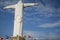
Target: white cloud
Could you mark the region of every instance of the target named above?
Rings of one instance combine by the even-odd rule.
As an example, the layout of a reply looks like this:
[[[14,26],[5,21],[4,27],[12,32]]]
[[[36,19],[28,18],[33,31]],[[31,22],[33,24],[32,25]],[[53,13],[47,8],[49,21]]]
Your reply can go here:
[[[15,4],[18,2],[16,1],[0,1],[0,5],[4,5],[5,6]]]
[[[24,35],[28,36],[29,35],[33,37],[34,38],[45,39],[47,38],[48,40],[49,38],[51,39],[55,38],[53,39],[58,38],[60,37],[60,36],[56,34],[53,32],[48,32],[50,33],[39,31],[41,32],[37,31],[27,31],[29,30],[26,31],[25,29],[24,34]]]
[[[40,27],[46,28],[53,27],[60,26],[60,21],[52,23],[47,23],[37,26]]]
[[[24,35],[28,36],[29,35],[34,38],[38,38],[42,39],[46,38],[46,36],[44,32],[32,31],[24,31]]]
[[[39,14],[47,18],[52,17],[60,16],[60,15],[58,15],[59,12],[60,14],[60,9],[59,7],[56,11],[56,8],[50,6],[49,7],[47,3],[46,6],[44,6],[41,4],[39,4],[36,9],[36,14]],[[57,14],[56,16],[55,13],[57,13]]]
[[[40,32],[34,31],[24,31],[25,36],[26,35],[29,35],[33,37],[39,37],[37,36],[41,33]],[[38,33],[38,34],[37,35],[37,33]]]
[[[2,6],[0,9],[0,11],[5,12],[13,13],[15,12],[11,9],[9,9],[7,10],[3,9],[5,5],[6,6],[11,5],[17,3],[14,1],[0,1],[0,5]]]
[[[41,4],[38,5],[36,10],[40,12],[41,11],[53,12],[55,12],[55,8],[49,7],[48,5],[44,6]]]
[[[60,32],[60,30],[55,30],[56,32]]]

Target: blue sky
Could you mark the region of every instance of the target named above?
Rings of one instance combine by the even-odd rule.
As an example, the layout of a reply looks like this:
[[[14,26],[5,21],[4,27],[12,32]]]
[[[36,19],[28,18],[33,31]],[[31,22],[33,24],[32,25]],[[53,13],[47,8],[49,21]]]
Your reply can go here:
[[[58,37],[59,39],[60,35],[60,0],[23,0],[23,2],[28,2],[26,3],[31,2],[29,3],[33,2],[37,2],[40,4],[37,6],[24,8],[24,35],[33,35],[34,37],[45,38],[49,37],[52,38],[57,38]],[[11,35],[12,35],[13,31],[14,15],[14,9],[3,9],[5,6],[15,4],[19,1],[17,0],[0,0],[0,36]]]

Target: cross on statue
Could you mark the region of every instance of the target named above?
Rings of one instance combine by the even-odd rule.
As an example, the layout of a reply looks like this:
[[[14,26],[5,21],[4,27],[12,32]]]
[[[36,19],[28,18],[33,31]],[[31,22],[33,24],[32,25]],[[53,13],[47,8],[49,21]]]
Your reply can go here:
[[[4,7],[6,9],[10,8],[14,8],[15,10],[14,23],[14,25],[13,36],[18,36],[16,35],[20,36],[23,36],[23,9],[26,7],[34,6],[38,4],[36,3],[22,3],[22,0],[19,0],[19,2],[17,4]]]

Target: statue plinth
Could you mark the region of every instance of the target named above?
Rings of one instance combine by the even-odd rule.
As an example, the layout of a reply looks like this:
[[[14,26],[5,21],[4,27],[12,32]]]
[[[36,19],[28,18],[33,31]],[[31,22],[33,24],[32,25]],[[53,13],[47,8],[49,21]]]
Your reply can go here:
[[[18,36],[14,37],[10,37],[10,40],[25,40],[25,37],[21,36],[16,37]]]

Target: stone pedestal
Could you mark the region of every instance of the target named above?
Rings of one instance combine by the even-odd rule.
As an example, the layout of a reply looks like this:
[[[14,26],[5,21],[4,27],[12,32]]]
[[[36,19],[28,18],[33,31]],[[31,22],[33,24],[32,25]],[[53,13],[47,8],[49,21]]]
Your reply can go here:
[[[20,36],[18,37],[10,37],[10,40],[25,40],[25,38]]]

